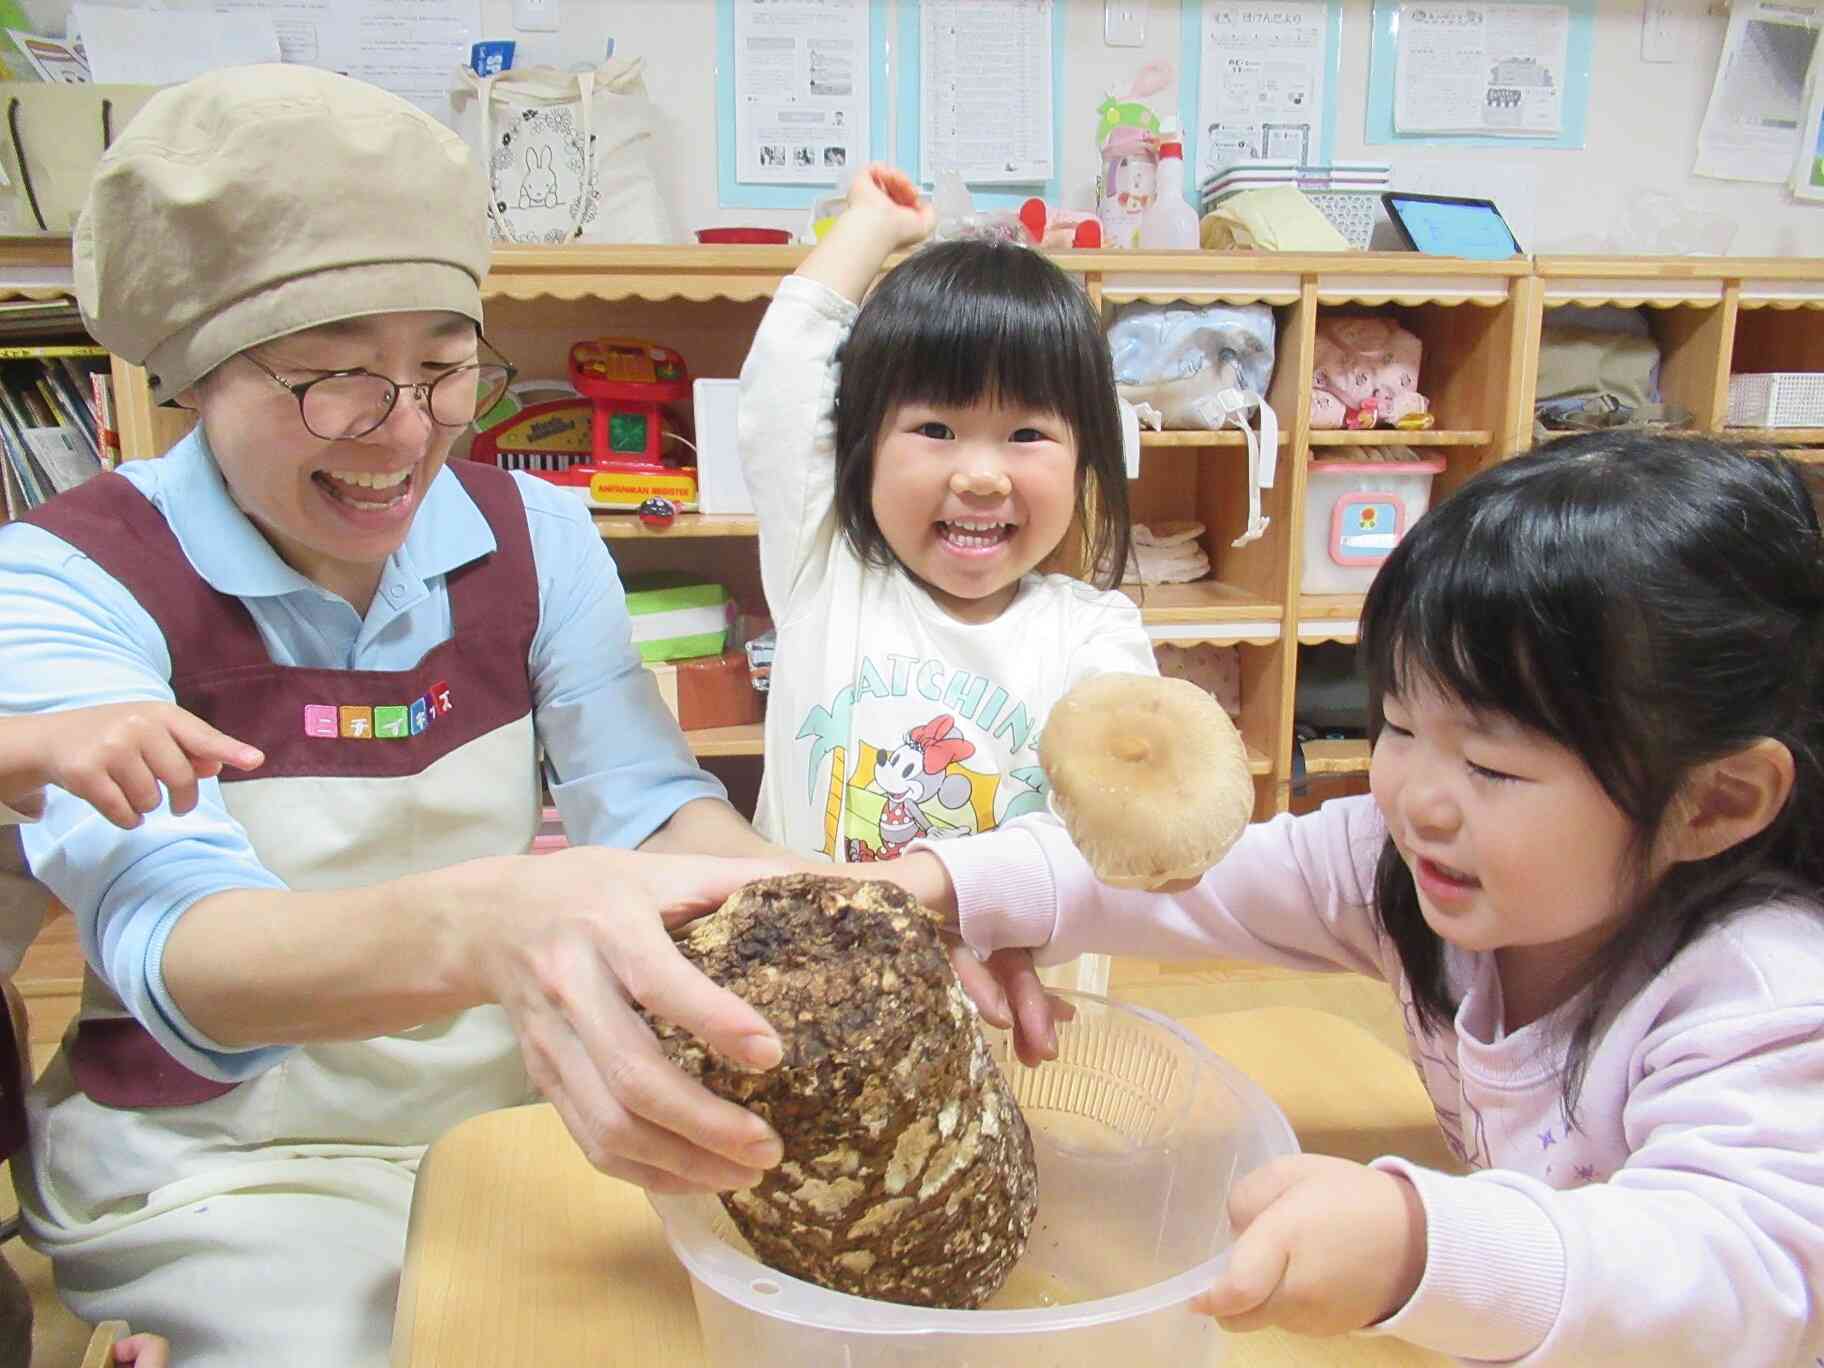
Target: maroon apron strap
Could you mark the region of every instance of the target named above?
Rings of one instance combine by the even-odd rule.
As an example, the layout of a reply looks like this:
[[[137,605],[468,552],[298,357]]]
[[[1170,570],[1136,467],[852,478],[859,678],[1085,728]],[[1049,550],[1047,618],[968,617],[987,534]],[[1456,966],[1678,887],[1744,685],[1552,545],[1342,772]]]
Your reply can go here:
[[[126,1108],[190,1106],[225,1095],[239,1085],[202,1078],[175,1061],[136,1019],[127,1017],[81,1020],[66,1052],[73,1081],[84,1094],[101,1105]]]
[[[196,572],[162,514],[132,482],[112,471],[94,477],[26,513],[20,521],[29,522],[71,544],[118,581],[159,624],[176,674],[186,673],[181,662],[208,659],[220,667],[264,665],[271,659],[251,614],[240,599],[215,590]]]
[[[9,1158],[25,1146],[27,1128],[24,1093],[32,1078],[23,1042],[18,1038],[10,1002],[0,1001],[0,1159]]]
[[[524,633],[528,652],[540,618],[538,583],[525,505],[512,475],[496,467],[469,460],[451,460],[447,466],[486,519],[496,539],[496,552],[456,568],[446,579],[452,599],[452,617],[457,629],[486,617],[508,622]]]

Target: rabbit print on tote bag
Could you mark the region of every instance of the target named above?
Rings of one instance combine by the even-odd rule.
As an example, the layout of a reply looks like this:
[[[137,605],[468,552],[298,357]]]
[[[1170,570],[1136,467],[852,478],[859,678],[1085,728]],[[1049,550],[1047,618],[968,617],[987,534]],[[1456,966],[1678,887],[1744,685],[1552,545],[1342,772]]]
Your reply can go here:
[[[552,168],[553,146],[547,143],[543,148],[527,145],[524,151],[525,171],[520,187],[518,205],[519,209],[545,208],[556,209],[560,202],[556,175]]]

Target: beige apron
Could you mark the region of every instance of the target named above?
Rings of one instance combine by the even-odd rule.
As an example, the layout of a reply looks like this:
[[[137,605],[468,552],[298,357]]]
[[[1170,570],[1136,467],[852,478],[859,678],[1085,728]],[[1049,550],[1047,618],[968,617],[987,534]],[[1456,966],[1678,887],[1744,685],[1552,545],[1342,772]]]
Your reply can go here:
[[[29,1157],[16,1178],[31,1241],[53,1259],[61,1296],[84,1319],[116,1317],[173,1339],[173,1361],[191,1368],[284,1364],[318,1368],[385,1364],[415,1168],[426,1144],[459,1120],[531,1097],[519,1051],[500,1008],[477,1008],[385,1038],[302,1047],[238,1087],[198,1077],[169,1057],[91,973],[79,1019],[32,1095]],[[448,576],[454,634],[409,671],[323,671],[273,665],[244,605],[211,589],[191,568],[159,513],[126,480],[102,476],[40,509],[40,524],[87,552],[146,605],[167,635],[177,701],[268,754],[257,778],[223,775],[222,797],[265,866],[298,891],[357,886],[484,856],[526,852],[537,826],[540,796],[526,660],[538,619],[537,583],[522,503],[510,477],[463,461],[451,464],[494,530],[498,549]]]

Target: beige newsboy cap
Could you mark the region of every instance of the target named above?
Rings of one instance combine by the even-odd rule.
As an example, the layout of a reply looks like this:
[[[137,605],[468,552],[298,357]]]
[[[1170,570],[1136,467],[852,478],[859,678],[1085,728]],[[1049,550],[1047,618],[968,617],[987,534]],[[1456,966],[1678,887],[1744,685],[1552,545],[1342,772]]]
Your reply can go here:
[[[459,137],[413,105],[372,85],[302,65],[270,64],[214,71],[161,92],[145,105],[101,158],[73,234],[74,270],[81,313],[95,340],[127,360],[147,366],[155,400],[167,401],[234,354],[291,332],[355,316],[411,310],[450,310],[481,322],[480,288],[489,254],[486,179]]]

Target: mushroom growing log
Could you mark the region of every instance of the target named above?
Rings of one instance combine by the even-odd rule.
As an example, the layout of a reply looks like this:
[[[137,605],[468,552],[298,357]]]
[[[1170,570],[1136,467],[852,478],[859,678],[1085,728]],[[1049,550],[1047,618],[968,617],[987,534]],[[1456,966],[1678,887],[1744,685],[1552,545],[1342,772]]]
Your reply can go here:
[[[679,947],[706,975],[756,1006],[780,1035],[784,1060],[772,1070],[753,1073],[711,1052],[689,1033],[649,1017],[669,1057],[719,1095],[746,1106],[768,1121],[783,1139],[784,1160],[751,1189],[723,1195],[723,1205],[760,1260],[781,1272],[851,1294],[928,1307],[973,1308],[998,1291],[1027,1243],[1036,1209],[1037,1181],[1030,1133],[953,971],[935,921],[914,899],[894,885],[804,874],[756,881],[740,889],[720,910],[689,925]]]

